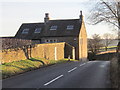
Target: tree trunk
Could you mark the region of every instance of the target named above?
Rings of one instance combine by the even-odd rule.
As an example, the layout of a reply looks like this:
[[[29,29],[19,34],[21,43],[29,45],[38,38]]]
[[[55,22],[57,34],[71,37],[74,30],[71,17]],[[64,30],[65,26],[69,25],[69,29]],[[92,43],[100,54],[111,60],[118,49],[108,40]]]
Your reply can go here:
[[[105,51],[107,51],[107,47],[105,47]]]

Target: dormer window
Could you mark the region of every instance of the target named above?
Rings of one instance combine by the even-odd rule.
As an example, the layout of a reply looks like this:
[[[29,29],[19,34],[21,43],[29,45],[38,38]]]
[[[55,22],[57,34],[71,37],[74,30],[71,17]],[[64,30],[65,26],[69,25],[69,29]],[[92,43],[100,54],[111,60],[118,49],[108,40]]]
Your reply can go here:
[[[52,26],[51,25],[50,30],[57,30],[57,26],[55,25],[56,26]]]
[[[40,33],[41,32],[41,28],[36,28],[34,32],[35,33]]]
[[[28,34],[29,30],[30,29],[23,29],[22,34]]]
[[[74,25],[68,25],[67,28],[67,30],[73,30],[74,29]]]

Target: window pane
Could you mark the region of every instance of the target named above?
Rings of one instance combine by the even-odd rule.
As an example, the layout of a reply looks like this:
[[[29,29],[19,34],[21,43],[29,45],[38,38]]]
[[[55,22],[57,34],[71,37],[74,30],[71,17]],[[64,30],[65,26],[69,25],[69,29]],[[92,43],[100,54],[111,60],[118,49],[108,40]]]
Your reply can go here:
[[[51,26],[50,30],[57,30],[57,26]]]
[[[40,33],[41,32],[41,28],[36,28],[34,33]]]
[[[67,30],[71,30],[74,29],[74,25],[68,25],[67,28]]]
[[[28,34],[29,30],[30,29],[23,29],[22,34]]]

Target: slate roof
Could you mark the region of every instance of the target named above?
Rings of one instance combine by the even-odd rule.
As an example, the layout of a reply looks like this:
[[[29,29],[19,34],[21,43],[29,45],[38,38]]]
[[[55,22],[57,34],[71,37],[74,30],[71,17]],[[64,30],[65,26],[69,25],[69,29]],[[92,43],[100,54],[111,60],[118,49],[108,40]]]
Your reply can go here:
[[[42,34],[42,32],[44,28],[44,23],[23,23],[19,29],[15,36],[15,38],[26,39],[38,39]],[[25,28],[29,28],[29,30],[28,34],[22,34],[23,29],[27,29]],[[41,28],[41,30],[42,28],[41,33],[34,33],[34,32],[36,28]]]
[[[42,37],[61,37],[74,36],[78,36],[80,31],[82,21],[81,23],[79,19],[65,19],[63,20],[48,20],[50,21],[46,24],[42,23],[23,23],[15,36],[15,38],[28,39],[40,39]],[[24,28],[29,28],[29,33],[27,34],[22,34],[23,29],[26,29]],[[74,25],[74,26],[73,30],[67,30],[67,26],[69,25]],[[35,29],[36,28],[42,28],[40,33],[34,33]],[[52,26],[57,26],[57,29],[55,30],[50,30],[51,25]]]

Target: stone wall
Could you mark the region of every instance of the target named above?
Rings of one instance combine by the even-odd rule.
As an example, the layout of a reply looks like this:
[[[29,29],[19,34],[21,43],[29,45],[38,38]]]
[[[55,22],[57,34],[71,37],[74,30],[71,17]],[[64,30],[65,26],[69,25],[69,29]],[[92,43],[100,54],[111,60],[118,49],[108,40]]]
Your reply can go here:
[[[79,38],[74,36],[71,36],[67,37],[45,37],[41,39],[43,43],[44,42],[47,40],[56,40],[58,42],[65,42],[69,44],[74,47],[75,47],[75,59],[79,60],[79,54],[78,49],[79,51],[79,45],[78,47],[79,43],[78,45],[79,41]]]
[[[40,58],[45,58],[49,60],[53,60],[51,59],[57,60],[65,58],[65,56],[69,56],[70,54],[71,58],[73,57],[72,53],[73,51],[73,47],[68,44],[67,44],[64,42],[60,43],[51,43],[41,44],[37,44],[33,46],[34,45],[30,46],[21,48],[15,49],[2,50],[2,52],[0,52],[1,57],[2,55],[1,61],[2,63],[15,61],[24,60],[32,57],[35,58],[35,57]],[[68,52],[69,50],[69,54]]]

